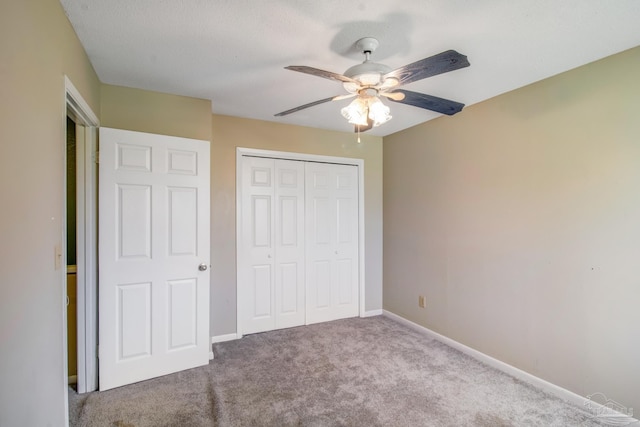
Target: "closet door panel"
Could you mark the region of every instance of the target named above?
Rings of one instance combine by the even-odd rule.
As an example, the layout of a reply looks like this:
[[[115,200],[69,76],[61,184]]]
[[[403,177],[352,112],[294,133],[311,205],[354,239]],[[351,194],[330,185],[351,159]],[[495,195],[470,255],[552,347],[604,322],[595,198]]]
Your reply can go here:
[[[315,163],[307,163],[306,168],[306,187],[307,225],[306,243],[307,271],[307,292],[306,315],[308,324],[354,316],[358,315],[358,184],[357,166]]]
[[[359,311],[358,288],[359,279],[358,262],[358,199],[358,170],[356,166],[334,165],[335,175],[335,188],[334,192],[336,209],[336,242],[337,252],[336,257],[337,279],[337,286],[336,297],[334,301],[339,316],[344,317],[357,316]]]
[[[352,259],[338,259],[336,262],[337,277],[336,275],[337,285],[337,297],[336,304],[339,306],[349,305],[354,303],[352,292],[353,270]]]
[[[297,263],[282,263],[280,266],[281,290],[280,295],[280,315],[287,315],[299,312],[298,300],[300,295],[298,287],[299,283],[298,276],[298,267]]]
[[[273,296],[275,291],[274,254],[274,172],[275,164],[273,159],[256,158],[246,157],[242,164],[242,240],[239,244],[238,275],[238,286],[240,291],[238,308],[242,325],[242,332],[246,334],[265,331],[274,329],[275,325],[274,305]]]
[[[276,314],[275,325],[276,329],[303,325],[305,320],[304,303],[305,299],[304,250],[304,226],[305,222],[304,213],[304,162],[285,160],[275,160],[275,174],[276,178],[275,195],[277,201],[275,212],[276,221],[275,256],[276,273],[275,280],[275,306]]]

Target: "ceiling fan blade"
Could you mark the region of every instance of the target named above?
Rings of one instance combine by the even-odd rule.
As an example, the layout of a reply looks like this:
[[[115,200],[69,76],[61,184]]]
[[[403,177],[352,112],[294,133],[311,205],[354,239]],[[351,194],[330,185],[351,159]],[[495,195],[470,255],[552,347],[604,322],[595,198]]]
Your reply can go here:
[[[339,95],[332,98],[334,101],[346,99],[354,97],[358,95],[357,93],[348,93],[350,94]]]
[[[449,115],[453,115],[461,111],[464,106],[464,104],[449,100],[425,94],[400,89],[391,93],[400,93],[404,94],[404,98],[400,100],[389,98],[393,101],[422,108],[444,114]]]
[[[369,130],[373,128],[374,121],[370,118],[367,117],[367,125],[357,125],[357,123],[354,127],[354,131],[355,133],[364,132]]]
[[[419,80],[436,75],[456,70],[470,65],[466,56],[459,53],[453,50],[449,50],[439,54],[426,58],[391,71],[384,76],[385,79],[391,77],[398,79],[401,85],[407,84]]]
[[[332,97],[319,100],[306,104],[296,107],[292,109],[281,112],[274,115],[278,117],[287,115],[295,112],[327,102],[346,99],[357,95],[355,94],[347,94],[343,95],[339,95]]]
[[[401,101],[405,98],[405,94],[399,91],[394,91],[396,92],[379,92],[379,95],[382,96],[389,98],[395,101]]]
[[[336,81],[345,82],[358,83],[354,79],[335,73],[329,71],[321,70],[316,68],[305,66],[288,66],[284,68],[286,69],[316,76]]]

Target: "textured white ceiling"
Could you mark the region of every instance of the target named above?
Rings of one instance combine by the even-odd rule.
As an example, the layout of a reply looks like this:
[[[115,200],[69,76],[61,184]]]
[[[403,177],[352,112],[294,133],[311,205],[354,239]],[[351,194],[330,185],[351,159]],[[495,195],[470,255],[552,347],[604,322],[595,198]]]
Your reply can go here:
[[[330,102],[283,117],[274,117],[275,113],[323,98],[346,93],[339,83],[283,69],[286,65],[305,65],[340,73],[364,59],[352,46],[360,37],[371,36],[379,38],[380,46],[371,59],[395,68],[452,48],[467,56],[472,66],[409,84],[406,89],[450,99],[469,105],[627,49],[640,45],[640,0],[373,0],[363,1],[321,0],[60,0],[100,79],[105,83],[207,99],[211,99],[213,113],[342,131],[353,131],[339,112],[350,100]],[[394,119],[369,133],[384,136],[429,120],[440,115],[422,109],[385,101],[390,107]]]

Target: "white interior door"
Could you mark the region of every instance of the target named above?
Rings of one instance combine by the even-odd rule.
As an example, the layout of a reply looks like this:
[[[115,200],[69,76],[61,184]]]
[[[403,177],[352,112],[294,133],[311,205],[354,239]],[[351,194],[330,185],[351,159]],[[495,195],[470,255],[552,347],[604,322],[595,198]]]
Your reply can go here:
[[[358,171],[357,166],[319,163],[306,163],[305,177],[306,223],[306,324],[357,316],[359,312],[358,285],[359,274],[358,249]]]
[[[210,350],[209,325],[209,141],[204,141],[104,128],[100,128],[99,202],[99,387],[103,390],[207,364]]]
[[[242,333],[246,334],[302,325],[305,321],[304,276],[304,162],[253,157],[244,157],[242,163],[242,189],[241,236],[238,264],[238,286],[242,289],[239,307]]]

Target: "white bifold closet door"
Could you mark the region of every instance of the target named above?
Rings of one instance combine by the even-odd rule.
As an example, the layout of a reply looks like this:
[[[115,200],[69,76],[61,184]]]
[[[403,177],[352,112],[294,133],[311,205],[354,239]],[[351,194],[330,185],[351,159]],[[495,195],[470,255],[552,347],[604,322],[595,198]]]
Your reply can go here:
[[[247,334],[357,316],[359,312],[358,229],[358,166],[244,156],[242,161],[241,234],[239,243],[238,270],[240,333]]]
[[[239,308],[242,320],[242,333],[246,334],[302,325],[305,321],[304,300],[304,162],[254,157],[245,157],[243,161],[242,180],[243,184],[242,207],[242,237],[239,261],[238,282],[244,290]]]
[[[305,172],[306,238],[306,324],[357,316],[359,312],[358,287],[358,174],[356,166],[348,165],[317,163],[307,163]]]

